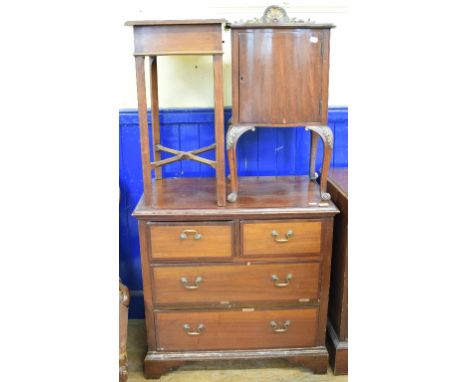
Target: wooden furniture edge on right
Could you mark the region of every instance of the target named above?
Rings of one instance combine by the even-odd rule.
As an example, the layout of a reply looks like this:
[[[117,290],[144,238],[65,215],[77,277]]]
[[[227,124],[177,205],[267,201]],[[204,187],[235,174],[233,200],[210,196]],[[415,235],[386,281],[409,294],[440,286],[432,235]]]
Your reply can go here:
[[[333,201],[341,212],[335,217],[334,226],[333,249],[330,282],[330,292],[328,312],[327,335],[326,345],[330,356],[329,359],[330,365],[335,375],[339,375],[348,374],[348,264],[348,168],[338,168],[336,169],[331,169],[328,185],[328,191],[331,195]]]

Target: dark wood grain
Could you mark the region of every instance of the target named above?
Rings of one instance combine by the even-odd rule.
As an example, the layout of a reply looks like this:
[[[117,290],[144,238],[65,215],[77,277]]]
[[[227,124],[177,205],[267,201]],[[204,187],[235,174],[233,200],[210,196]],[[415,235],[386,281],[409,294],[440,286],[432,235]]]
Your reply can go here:
[[[340,209],[341,213],[336,217],[334,225],[333,254],[332,261],[329,312],[328,311],[327,343],[330,353],[330,360],[332,368],[336,374],[347,374],[348,334],[348,171],[346,167],[345,169],[333,169],[330,174],[329,191],[333,200]]]
[[[147,342],[149,351],[156,349],[156,330],[154,320],[152,316],[153,308],[152,303],[153,299],[152,292],[152,277],[150,268],[148,239],[149,235],[146,224],[139,220],[138,224],[140,251],[142,274],[142,278],[144,294],[145,319],[147,335]]]
[[[317,134],[321,137],[324,144],[324,153],[320,179],[322,200],[329,200],[330,196],[327,192],[327,178],[331,160],[333,140],[331,130],[327,127],[328,119],[329,54],[331,24],[316,24],[292,22],[286,24],[276,23],[247,23],[231,26],[232,54],[232,120],[227,135],[227,145],[231,180],[228,201],[236,202],[239,195],[239,185],[236,161],[236,146],[241,135],[252,127],[295,127],[306,126],[306,130],[311,130],[312,138],[310,167],[312,180],[316,180],[315,171],[315,159],[317,143]],[[328,129],[329,140],[324,136]]]
[[[160,25],[134,26],[135,55],[166,55],[189,54],[205,54],[222,53],[221,24],[177,24],[175,25]]]
[[[295,220],[281,220],[279,221],[247,221],[241,223],[242,247],[242,255],[247,256],[270,255],[285,255],[321,253],[321,235],[322,223],[319,221]],[[279,234],[276,237],[271,234],[274,231]],[[288,237],[287,232],[292,232],[292,236]]]
[[[156,323],[158,327],[158,349],[167,351],[189,349],[198,350],[237,349],[273,348],[315,346],[317,313],[317,308],[307,309],[261,310],[206,312],[166,312],[156,313]],[[187,323],[194,332],[201,323],[205,326],[198,336],[189,336],[182,326]],[[285,332],[278,333],[273,330],[271,322],[276,321],[279,330],[284,329],[284,323],[287,319],[291,323]]]
[[[327,122],[328,102],[328,67],[330,24],[291,23],[232,26],[233,120],[227,138],[233,185],[237,184],[235,145],[241,134],[255,127],[279,127],[304,126],[314,132],[314,154],[318,136],[328,145],[325,150],[320,185],[305,177],[242,177],[240,191],[235,187],[235,197],[225,204],[224,125],[221,27],[225,20],[212,20],[149,21],[127,22],[134,30],[144,182],[144,194],[132,215],[138,219],[148,345],[145,367],[146,378],[158,378],[172,368],[193,360],[264,358],[280,357],[309,368],[317,373],[325,373],[328,356],[325,345],[329,295],[333,220],[339,209],[326,197],[326,182],[332,143],[322,125]],[[182,151],[160,145],[157,72],[157,55],[206,54],[213,56],[215,115],[215,144],[191,151]],[[216,178],[161,179],[161,166],[183,159],[194,160],[216,168]],[[151,96],[154,162],[149,161],[149,151],[144,63],[145,55],[150,57]],[[216,160],[208,160],[197,155],[216,148]],[[161,151],[174,156],[160,160]],[[156,179],[151,183],[152,168]]]
[[[252,124],[256,126],[301,126],[326,121],[328,97],[329,43],[330,25],[326,25],[321,28],[316,25],[313,29],[293,24],[284,29],[276,24],[265,29],[265,25],[256,29],[249,24],[234,27],[231,33],[232,51],[233,110],[232,121],[233,125]]]
[[[320,188],[318,184],[309,181],[307,176],[286,176],[282,177],[249,177],[241,178],[243,185],[236,203],[230,203],[223,207],[217,207],[214,197],[216,190],[216,181],[212,178],[191,178],[165,179],[161,182],[153,182],[149,204],[141,198],[133,214],[139,219],[168,221],[185,219],[196,220],[219,220],[244,217],[265,219],[279,217],[283,218],[306,217],[314,216],[321,217],[335,215],[338,211],[332,201],[322,201],[320,195]]]
[[[138,109],[140,137],[141,153],[142,169],[145,201],[147,202],[151,199],[149,191],[151,187],[151,170],[150,165],[149,142],[148,130],[147,113],[146,88],[145,79],[145,57],[135,57],[137,86]]]
[[[222,55],[213,55],[214,81],[214,96],[215,128],[216,150],[216,186],[217,202],[218,206],[226,206],[226,191],[225,168],[224,147],[225,149],[224,131],[224,127],[223,78],[223,67]]]
[[[154,26],[163,25],[161,26],[168,25],[183,25],[218,24],[223,24],[228,22],[224,19],[183,19],[181,20],[143,20],[129,21],[125,22],[124,26]]]
[[[321,202],[318,185],[309,181],[307,177],[245,177],[247,197],[241,194],[238,201],[223,207],[217,206],[213,196],[216,185],[215,179],[164,179],[153,184],[150,203],[146,205],[142,198],[133,214],[140,220],[145,302],[145,313],[153,317],[148,324],[149,350],[145,361],[147,377],[158,377],[173,365],[190,360],[212,360],[222,358],[261,358],[282,357],[310,368],[317,373],[325,373],[328,354],[325,349],[333,216],[339,212],[332,202]],[[232,226],[232,241],[233,257],[206,257],[206,253],[217,253],[222,245],[203,247],[205,235],[199,242],[198,256],[190,257],[191,249],[178,252],[184,257],[154,258],[153,254],[165,246],[172,250],[180,246],[177,237],[181,228],[200,228],[200,233],[206,226],[219,227]],[[242,255],[242,226],[253,226],[251,240],[265,232],[270,235],[271,224],[282,232],[288,227],[294,229],[301,248],[279,254],[267,245],[263,254]],[[288,318],[278,312],[293,312],[289,319],[301,327],[297,332],[272,333],[271,320],[277,320],[280,326]],[[175,230],[174,236],[160,231],[159,236],[163,238],[163,245],[150,239],[153,227]],[[195,331],[201,322],[209,329],[198,336],[189,336],[182,328],[186,322]],[[315,311],[313,319],[306,315],[311,311]],[[275,282],[288,285],[275,288]],[[195,283],[197,276],[202,277],[202,282]],[[199,287],[188,290],[184,285]],[[274,246],[288,245],[273,242]],[[188,282],[180,283],[183,276]],[[288,273],[293,274],[288,282]]]
[[[320,120],[320,106],[322,65],[321,48],[324,32],[320,31],[303,29],[297,30],[288,30],[281,32],[258,30],[239,31],[239,109],[240,113],[238,123],[255,124],[286,124]],[[311,37],[317,37],[318,43],[309,42]]]
[[[233,253],[233,240],[232,223],[220,223],[209,224],[205,223],[199,224],[188,223],[166,224],[152,224],[150,227],[150,235],[151,255],[152,259],[185,258],[198,258],[196,259],[219,257],[231,257]],[[179,236],[187,230],[193,231],[202,237],[197,240],[192,232],[188,232],[185,239],[181,239]]]
[[[335,27],[335,24],[325,23],[280,23],[274,22],[276,23],[230,23],[226,24],[226,27],[232,29],[273,29],[271,28],[280,29],[331,29]]]
[[[153,293],[155,305],[161,304],[212,303],[223,303],[227,305],[237,302],[297,302],[301,300],[307,302],[317,300],[320,282],[320,262],[315,262],[301,263],[252,264],[206,265],[153,267]],[[203,280],[197,289],[187,289],[180,281],[182,277],[187,278],[192,285],[197,277],[201,277]],[[285,283],[288,273],[292,277],[287,286],[277,287],[272,277],[276,275],[279,279],[277,283]]]
[[[152,171],[154,171],[156,181],[162,178],[162,166],[181,160],[192,160],[215,168],[217,186],[214,193],[218,206],[224,206],[226,202],[226,192],[224,146],[224,127],[222,45],[222,27],[224,19],[208,20],[152,21],[129,22],[125,24],[133,27],[134,39],[134,54],[136,62],[138,106],[141,149],[145,198],[149,197],[151,185]],[[157,68],[157,56],[172,55],[195,55],[212,55],[213,61],[215,122],[214,120],[215,138],[215,144],[189,151],[182,151],[167,147],[161,145],[159,114],[158,79]],[[152,125],[153,135],[153,142],[149,143],[147,115],[145,69],[145,59],[148,55],[150,65]],[[196,154],[216,149],[216,160],[207,159]],[[161,160],[161,152],[172,154],[172,156]],[[150,162],[150,152],[153,153],[154,161]],[[151,202],[146,198],[146,205]]]
[[[160,133],[159,106],[158,84],[157,63],[157,57],[150,57],[150,75],[151,83],[150,81],[151,91],[151,114],[153,137],[153,149],[154,161],[159,161],[161,158],[161,152],[156,148],[161,144]],[[155,179],[162,179],[162,169],[163,168],[159,167],[154,170],[155,172]]]

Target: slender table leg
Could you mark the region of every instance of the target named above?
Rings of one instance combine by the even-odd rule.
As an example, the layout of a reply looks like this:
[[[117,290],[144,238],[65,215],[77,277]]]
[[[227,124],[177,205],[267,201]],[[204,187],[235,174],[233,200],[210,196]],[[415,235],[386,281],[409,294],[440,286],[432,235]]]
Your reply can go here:
[[[159,112],[158,89],[157,66],[157,56],[151,56],[150,59],[150,68],[151,76],[150,74],[151,84],[151,110],[152,126],[153,138],[152,147],[154,155],[154,161],[156,162],[161,159],[161,152],[156,149],[156,145],[161,144],[160,137],[160,127]],[[155,170],[155,179],[162,179],[162,168],[158,166]]]
[[[222,54],[213,54],[214,80],[214,95],[215,129],[216,151],[216,182],[217,202],[218,206],[226,206],[226,189],[225,170],[224,147],[224,118],[223,95],[223,81],[222,58]]]
[[[237,200],[238,192],[238,177],[237,172],[236,149],[237,143],[239,138],[246,132],[255,130],[255,126],[242,126],[230,125],[228,129],[226,143],[227,148],[228,152],[228,157],[230,169],[231,187],[231,191],[228,197],[228,202],[234,202]]]
[[[151,201],[151,173],[149,149],[147,113],[145,77],[145,56],[135,56],[136,70],[137,87],[138,105],[139,126],[140,134],[140,138],[142,161],[142,169],[145,204],[149,205]]]
[[[310,180],[317,180],[318,176],[317,172],[315,172],[316,159],[317,153],[318,139],[318,135],[312,131],[311,132],[311,139],[310,160],[310,167],[309,174]]]
[[[333,133],[331,129],[325,125],[320,126],[306,126],[305,129],[310,130],[312,134],[317,133],[323,141],[324,150],[323,155],[323,161],[321,170],[320,181],[320,191],[322,200],[330,200],[331,198],[330,194],[326,192],[327,186],[328,174],[331,160],[331,156],[333,147]]]

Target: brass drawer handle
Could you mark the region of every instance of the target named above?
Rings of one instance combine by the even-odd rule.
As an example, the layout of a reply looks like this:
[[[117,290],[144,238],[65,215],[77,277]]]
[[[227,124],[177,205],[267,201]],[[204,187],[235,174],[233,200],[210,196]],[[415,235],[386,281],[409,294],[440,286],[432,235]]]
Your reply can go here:
[[[202,238],[202,234],[200,234],[197,230],[191,229],[186,229],[181,232],[180,236],[179,236],[181,240],[186,240],[188,236],[188,234],[192,234],[195,236],[193,236],[195,240],[199,240]]]
[[[283,333],[287,331],[291,323],[291,321],[289,320],[285,320],[282,328],[279,328],[277,323],[275,321],[271,321],[270,323],[273,331],[276,333]]]
[[[279,278],[277,275],[273,274],[271,277],[274,282],[275,287],[276,287],[280,288],[288,286],[290,281],[293,277],[291,273],[288,273],[286,277],[286,278],[285,282],[279,282]]]
[[[197,276],[195,279],[194,284],[190,284],[189,285],[188,280],[186,277],[182,277],[181,276],[180,281],[184,286],[185,288],[191,290],[198,289],[203,279],[201,276]]]
[[[273,230],[272,233],[271,233],[277,243],[285,243],[289,241],[289,237],[290,238],[294,235],[293,230],[288,230],[286,234],[284,239],[280,239],[278,238],[279,234],[276,230]]]
[[[187,335],[192,336],[197,336],[201,334],[204,328],[204,326],[203,324],[199,324],[196,330],[197,331],[191,331],[190,326],[189,324],[184,324],[183,327]]]

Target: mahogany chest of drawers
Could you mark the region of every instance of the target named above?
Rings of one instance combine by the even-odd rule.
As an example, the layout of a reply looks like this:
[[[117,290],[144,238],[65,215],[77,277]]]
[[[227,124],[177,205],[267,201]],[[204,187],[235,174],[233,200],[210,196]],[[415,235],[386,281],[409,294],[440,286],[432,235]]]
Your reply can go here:
[[[170,369],[186,362],[219,359],[284,358],[312,369],[316,373],[326,373],[328,361],[328,353],[325,346],[332,241],[333,219],[338,212],[332,201],[321,201],[319,186],[305,177],[251,177],[243,179],[246,197],[241,193],[237,201],[225,207],[218,207],[212,197],[216,187],[214,179],[201,178],[167,179],[153,183],[149,205],[142,198],[134,213],[139,225],[148,349],[145,361],[145,375],[149,378],[157,378]]]

